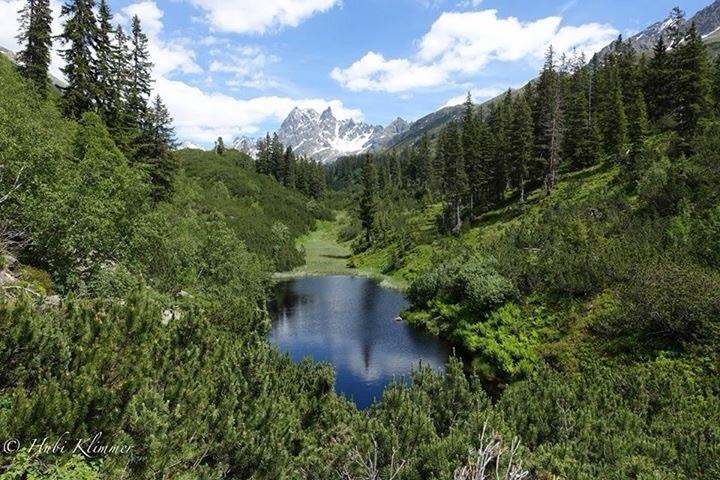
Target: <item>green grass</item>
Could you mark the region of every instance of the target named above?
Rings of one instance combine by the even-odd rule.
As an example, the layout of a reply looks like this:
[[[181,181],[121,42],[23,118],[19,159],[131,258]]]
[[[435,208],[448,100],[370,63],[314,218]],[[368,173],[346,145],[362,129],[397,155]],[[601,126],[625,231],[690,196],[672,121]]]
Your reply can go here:
[[[315,230],[299,238],[297,243],[299,248],[305,250],[306,264],[290,272],[274,274],[276,279],[299,278],[311,276],[323,276],[340,275],[369,277],[377,280],[383,286],[403,291],[408,285],[400,279],[387,276],[382,274],[382,269],[372,265],[353,266],[350,242],[340,243],[339,234],[341,230],[347,223],[348,219],[346,213],[338,212],[334,221],[318,221]]]

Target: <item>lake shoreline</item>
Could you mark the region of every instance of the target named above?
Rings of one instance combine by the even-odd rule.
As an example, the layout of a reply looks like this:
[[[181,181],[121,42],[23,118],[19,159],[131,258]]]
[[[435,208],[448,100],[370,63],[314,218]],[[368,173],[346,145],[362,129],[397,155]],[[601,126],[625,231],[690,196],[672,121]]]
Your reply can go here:
[[[370,269],[358,269],[347,265],[354,255],[348,242],[340,243],[339,235],[347,220],[347,214],[343,212],[337,212],[335,220],[329,221],[318,221],[315,229],[297,240],[297,246],[305,251],[306,263],[289,272],[277,272],[273,274],[273,280],[277,282],[287,280],[328,276],[343,276],[368,278],[374,280],[382,287],[405,293],[408,287],[407,283]]]

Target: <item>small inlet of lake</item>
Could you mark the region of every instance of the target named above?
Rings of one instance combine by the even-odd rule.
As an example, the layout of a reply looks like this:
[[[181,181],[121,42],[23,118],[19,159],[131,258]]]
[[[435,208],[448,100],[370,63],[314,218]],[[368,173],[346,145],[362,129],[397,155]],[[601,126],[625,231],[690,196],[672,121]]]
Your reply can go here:
[[[361,277],[330,276],[304,278],[280,282],[275,287],[273,297],[269,303],[272,322],[270,341],[297,362],[308,356],[318,362],[328,362],[336,368],[336,391],[354,401],[359,408],[364,409],[380,398],[385,387],[395,379],[406,377],[421,363],[438,370],[443,368],[450,354],[450,348],[440,340],[427,335],[396,319],[408,303],[401,293],[381,287],[373,280]]]

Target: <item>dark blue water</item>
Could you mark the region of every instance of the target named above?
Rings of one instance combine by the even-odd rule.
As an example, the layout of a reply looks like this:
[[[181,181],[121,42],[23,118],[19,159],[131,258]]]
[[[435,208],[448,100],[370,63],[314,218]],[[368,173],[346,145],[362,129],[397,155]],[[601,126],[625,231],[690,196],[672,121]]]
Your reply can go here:
[[[393,379],[407,376],[420,362],[438,369],[443,368],[449,356],[450,349],[439,340],[426,335],[395,319],[408,304],[401,294],[381,287],[367,278],[334,276],[306,278],[279,283],[275,288],[270,310],[273,320],[270,341],[297,361],[309,356],[317,362],[330,362],[336,369],[336,391],[353,400],[359,408],[365,408],[381,397],[383,390]]]

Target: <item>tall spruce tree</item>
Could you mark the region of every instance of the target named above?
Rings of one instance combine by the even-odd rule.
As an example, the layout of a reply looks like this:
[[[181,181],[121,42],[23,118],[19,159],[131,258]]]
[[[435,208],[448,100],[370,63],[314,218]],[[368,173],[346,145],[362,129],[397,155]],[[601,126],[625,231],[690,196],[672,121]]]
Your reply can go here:
[[[673,99],[670,87],[673,82],[673,72],[671,68],[669,54],[667,45],[662,35],[653,49],[653,54],[647,68],[647,74],[645,78],[645,96],[648,109],[649,118],[652,123],[657,126],[659,130],[667,130],[670,126]]]
[[[584,56],[579,56],[573,59],[571,76],[568,80],[564,112],[564,118],[565,134],[563,140],[563,156],[570,164],[573,169],[585,168],[596,163],[599,151],[599,143],[591,105],[592,83],[591,74],[593,70],[589,67],[585,67]]]
[[[430,146],[430,142],[427,135],[424,134],[416,146],[414,155],[417,172],[417,184],[420,195],[432,198],[432,196],[436,182],[435,178],[436,174],[434,166],[433,157]]]
[[[52,20],[52,14],[49,0],[26,0],[25,5],[19,13],[20,27],[19,41],[22,46],[17,58],[23,76],[35,84],[41,96],[46,96],[48,87],[48,70],[51,60],[52,38],[51,26]]]
[[[544,65],[536,86],[535,93],[534,121],[535,127],[535,145],[537,157],[543,161],[544,167],[544,182],[548,195],[554,188],[557,177],[557,171],[559,167],[563,135],[562,100],[562,92],[560,79],[555,60],[555,55],[552,45],[547,52]]]
[[[671,86],[674,103],[673,111],[679,133],[687,140],[691,140],[695,134],[700,120],[711,115],[712,107],[712,81],[711,69],[706,46],[693,23],[682,41],[672,53],[673,79]]]
[[[372,245],[373,235],[373,230],[377,208],[377,184],[378,180],[376,166],[372,156],[367,155],[363,164],[362,175],[362,189],[359,204],[359,217],[364,233],[366,249]]]
[[[296,174],[297,166],[296,157],[294,152],[291,146],[287,146],[284,157],[284,183],[286,187],[294,189],[296,188]]]
[[[150,59],[148,48],[148,37],[143,33],[140,18],[136,15],[132,19],[132,25],[130,39],[130,79],[128,92],[127,105],[128,111],[133,125],[141,132],[147,128],[146,123],[152,81],[151,72],[153,65]]]
[[[115,34],[112,24],[112,16],[107,0],[100,0],[98,11],[98,24],[95,45],[95,55],[93,65],[96,82],[94,102],[101,117],[108,126],[118,117],[120,108],[118,95],[115,91],[115,64],[118,54],[116,50],[117,46],[114,42]]]
[[[173,121],[167,108],[158,94],[148,109],[147,122],[147,139],[140,154],[148,166],[153,187],[152,194],[154,200],[162,200],[167,198],[172,190],[172,180],[177,167],[177,161],[173,152],[177,145],[177,141],[172,123]]]
[[[511,138],[512,116],[512,93],[509,89],[500,103],[494,110],[491,115],[490,126],[492,138],[492,152],[487,179],[488,196],[492,205],[497,205],[503,201],[508,182],[508,173],[512,144]]]
[[[531,164],[534,157],[534,142],[532,112],[525,95],[519,95],[513,103],[513,112],[511,132],[511,137],[512,147],[510,151],[510,166],[512,182],[515,187],[520,193],[520,201],[525,202],[525,190],[528,179]]]
[[[269,174],[273,176],[277,181],[281,183],[284,181],[282,168],[284,159],[285,149],[279,138],[278,134],[274,132],[270,145]]]
[[[261,174],[267,175],[271,175],[271,145],[272,141],[269,133],[267,133],[265,139],[258,139],[257,148],[258,152],[256,162],[256,171]]]
[[[462,137],[463,160],[469,185],[469,206],[471,213],[480,198],[483,183],[481,150],[479,134],[480,135],[479,120],[475,111],[475,107],[470,93],[468,93],[464,108],[461,133]]]
[[[618,63],[611,58],[604,69],[605,86],[604,99],[602,103],[602,114],[600,119],[601,125],[601,132],[606,153],[611,156],[617,161],[621,160],[628,151],[628,125],[622,90]]]
[[[62,69],[67,81],[67,86],[64,90],[63,101],[63,108],[65,115],[72,118],[79,119],[83,113],[94,110],[95,106],[93,101],[97,96],[96,89],[97,85],[93,67],[94,49],[97,36],[97,26],[94,12],[95,0],[70,0],[61,8],[61,16],[65,18],[61,39],[66,48],[60,52],[67,64]]]
[[[447,204],[446,212],[451,230],[455,233],[459,233],[463,224],[463,207],[469,191],[468,180],[464,164],[462,148],[462,141],[460,131],[456,122],[452,120],[445,129],[442,147],[442,154],[444,158],[445,172],[445,192]]]
[[[110,99],[108,103],[111,107],[106,110],[106,123],[115,143],[128,158],[134,158],[134,143],[138,136],[138,125],[129,107],[129,100],[132,81],[131,56],[129,45],[129,40],[122,28],[118,26],[115,30],[112,49],[111,68],[111,77]]]
[[[635,94],[633,102],[628,109],[629,118],[628,129],[628,133],[630,145],[630,150],[629,161],[633,168],[643,150],[645,140],[649,132],[649,124],[646,103],[642,91],[638,89]]]

